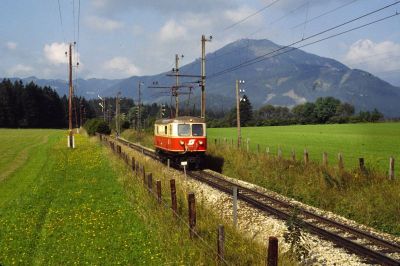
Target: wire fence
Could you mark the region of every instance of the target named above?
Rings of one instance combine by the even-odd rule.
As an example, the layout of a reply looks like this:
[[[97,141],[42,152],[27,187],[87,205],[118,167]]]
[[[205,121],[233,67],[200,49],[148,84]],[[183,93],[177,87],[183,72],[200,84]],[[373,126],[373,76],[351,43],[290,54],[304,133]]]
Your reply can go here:
[[[175,179],[168,179],[163,175],[157,174],[157,180],[152,173],[147,173],[145,164],[143,158],[139,159],[143,155],[138,151],[139,156],[131,156],[123,150],[121,146],[112,139],[102,135],[99,135],[101,141],[109,146],[113,152],[123,160],[133,173],[133,177],[142,182],[144,188],[147,193],[161,208],[159,208],[163,215],[173,215],[179,227],[183,230],[187,230],[189,237],[194,240],[192,242],[199,251],[205,253],[205,255],[214,257],[218,265],[227,265],[232,263],[227,261],[227,257],[234,258],[233,253],[237,252],[237,248],[240,240],[226,233],[232,230],[229,225],[226,232],[224,226],[219,224],[212,229],[204,220],[204,226],[200,228],[201,222],[198,218],[207,218],[210,212],[201,207],[196,209],[195,198],[194,193],[187,193],[187,203],[182,202],[182,194],[185,195],[186,189],[179,185],[177,190],[177,184]],[[254,263],[273,265],[277,260],[278,253],[277,240],[271,246],[272,251],[262,252],[258,249],[253,247],[251,257]],[[166,193],[168,189],[162,190],[162,188],[168,187],[169,182],[170,188],[170,194]],[[188,215],[183,215],[184,211],[187,211]],[[127,148],[130,152],[134,149]],[[178,208],[178,202],[180,203]]]

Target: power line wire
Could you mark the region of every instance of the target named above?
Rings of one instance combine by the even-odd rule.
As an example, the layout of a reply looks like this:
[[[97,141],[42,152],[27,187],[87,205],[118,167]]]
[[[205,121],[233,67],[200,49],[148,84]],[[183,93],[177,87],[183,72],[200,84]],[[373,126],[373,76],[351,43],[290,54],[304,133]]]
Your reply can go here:
[[[333,9],[325,12],[308,20],[307,20],[302,23],[296,25],[291,28],[292,29],[298,28],[299,27],[305,24],[315,20],[329,14],[334,12],[342,8],[354,3],[355,2],[359,0],[353,0],[349,2]]]
[[[280,51],[291,47],[295,45],[323,34],[324,34],[335,29],[337,29],[351,23],[381,11],[397,4],[400,3],[400,1],[397,1],[393,3],[360,16],[340,24],[322,31],[301,39],[290,44],[285,46],[283,46],[275,50],[259,56],[235,66],[219,72],[215,73],[216,76],[217,75],[221,72],[223,72],[233,68],[235,69],[240,66],[246,64],[250,63],[264,57]]]
[[[357,1],[359,0],[353,0],[349,3],[347,3],[334,9],[330,10],[319,15],[296,26],[296,27],[300,25],[300,26],[319,18],[320,18],[336,11],[344,7]],[[225,53],[219,54],[217,54],[209,58],[207,58],[208,62],[213,61],[225,55],[233,53],[240,49],[244,49],[248,47],[249,43],[248,42],[245,46],[238,47],[231,51]],[[267,25],[271,25],[275,23],[284,18],[288,17],[289,13],[293,13],[304,6],[306,4],[303,4],[296,8],[297,9],[292,10],[287,14],[271,22]],[[264,26],[260,28],[246,36],[244,39],[247,39],[254,35],[258,33],[263,30],[266,26]]]
[[[224,28],[223,31],[225,31],[234,27],[242,23],[252,17],[262,12],[273,5],[280,1],[281,0],[276,0],[271,3],[265,6],[253,13],[238,21]]]
[[[292,51],[324,41],[333,38],[365,27],[394,17],[400,14],[396,10],[396,13],[392,15],[387,16],[359,26],[355,27],[345,31],[340,32],[318,40],[302,45],[297,47],[285,46],[280,48],[276,50],[253,59],[238,65],[221,71],[211,75],[208,79],[214,78],[221,75],[231,72],[240,68],[245,67],[277,56],[288,53]],[[291,49],[269,56],[270,57],[266,57],[264,56],[269,55],[281,50],[286,49],[286,48],[290,48]],[[308,38],[301,40],[301,42],[302,42],[308,39]],[[299,41],[295,43],[299,43],[300,41]]]
[[[75,0],[72,1],[72,5],[73,21],[73,38],[74,42],[76,42],[76,38],[75,29],[76,28],[75,21]]]
[[[63,38],[65,44],[66,42],[65,34],[64,30],[62,16],[61,9],[60,0],[58,0],[58,5],[59,15],[61,27]]]

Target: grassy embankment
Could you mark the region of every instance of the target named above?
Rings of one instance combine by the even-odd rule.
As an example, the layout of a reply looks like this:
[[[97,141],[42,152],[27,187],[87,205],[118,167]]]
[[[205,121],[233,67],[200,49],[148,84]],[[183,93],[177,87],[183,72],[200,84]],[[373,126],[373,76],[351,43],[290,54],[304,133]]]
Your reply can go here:
[[[235,129],[208,129],[209,144],[208,153],[212,158],[212,162],[221,162],[220,168],[221,172],[229,176],[254,183],[310,205],[334,212],[359,222],[396,235],[400,235],[400,181],[398,177],[393,180],[388,180],[387,175],[382,173],[380,169],[370,164],[374,153],[378,154],[376,158],[385,158],[386,164],[390,155],[398,156],[400,144],[400,123],[390,124],[380,124],[340,125],[312,126],[299,126],[256,128],[244,128],[244,136],[252,137],[252,147],[255,151],[257,141],[263,147],[269,146],[271,151],[269,156],[263,152],[259,154],[242,150],[223,145],[214,146],[212,138],[234,137]],[[343,152],[347,171],[340,171],[330,156],[330,166],[323,168],[315,154],[322,154],[323,150],[333,154]],[[363,156],[366,160],[367,172],[361,172],[355,167],[350,167],[348,158],[353,157],[355,161],[359,155],[357,151],[362,151]],[[311,161],[306,167],[302,161],[302,152],[304,147],[308,148]],[[291,161],[288,154],[292,147],[301,152],[295,163]],[[278,144],[282,148],[285,156],[283,160],[278,160],[276,156]],[[149,143],[150,135],[144,138],[145,143]],[[136,139],[127,134],[124,136]],[[293,145],[284,145],[286,142]]]
[[[168,263],[186,264],[201,263],[209,264],[214,262],[215,257],[208,248],[203,246],[201,240],[189,241],[186,227],[177,225],[176,220],[168,213],[161,211],[154,200],[132,176],[131,171],[118,160],[93,141],[89,142],[87,138],[79,135],[76,136],[77,149],[71,151],[66,148],[65,132],[50,130],[0,130],[0,153],[7,155],[1,158],[0,169],[8,174],[2,176],[0,183],[0,263],[5,265],[22,264],[30,265],[47,264],[58,265],[63,264],[135,264],[156,265]],[[239,249],[227,254],[230,261],[249,262],[253,264],[256,260],[254,251],[261,251],[231,232]],[[32,142],[41,144],[29,147]],[[206,213],[200,207],[200,213]],[[215,238],[211,243],[215,246]]]
[[[393,180],[388,180],[387,173],[390,155],[400,159],[400,123],[384,123],[380,124],[328,125],[252,128],[243,128],[243,135],[252,139],[252,150],[255,151],[257,142],[263,147],[268,146],[272,149],[269,157],[264,151],[259,154],[242,151],[223,145],[214,146],[211,140],[208,151],[212,156],[224,158],[222,170],[224,174],[254,183],[311,205],[340,214],[346,217],[395,235],[400,235],[400,181],[398,177]],[[329,158],[330,165],[326,168],[322,167],[320,161],[324,150],[333,156],[342,151],[345,159],[346,171],[340,171],[337,166],[336,159]],[[234,137],[235,129],[209,129],[209,138]],[[312,163],[306,166],[302,162],[304,146],[308,149]],[[367,171],[360,171],[357,166],[358,157],[365,157]],[[292,162],[289,158],[292,147],[298,151],[296,162]],[[284,160],[277,160],[277,150],[280,145],[284,153]]]

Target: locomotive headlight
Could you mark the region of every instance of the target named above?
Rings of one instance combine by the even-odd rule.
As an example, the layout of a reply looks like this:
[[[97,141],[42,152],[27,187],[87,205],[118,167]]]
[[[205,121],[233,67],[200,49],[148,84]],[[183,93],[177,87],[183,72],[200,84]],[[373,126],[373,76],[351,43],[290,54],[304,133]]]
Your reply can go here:
[[[197,143],[199,143],[199,145],[203,145],[203,141],[201,140]]]
[[[180,145],[184,146],[182,145],[184,145],[184,141],[182,140],[179,141]]]

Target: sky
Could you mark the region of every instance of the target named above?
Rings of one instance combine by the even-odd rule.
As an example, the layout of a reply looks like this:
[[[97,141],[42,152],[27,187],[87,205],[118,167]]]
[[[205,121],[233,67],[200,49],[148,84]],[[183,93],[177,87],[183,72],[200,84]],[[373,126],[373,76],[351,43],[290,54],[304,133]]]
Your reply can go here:
[[[181,61],[183,65],[191,62],[201,55],[201,35],[212,36],[212,41],[206,43],[206,52],[210,53],[233,41],[244,38],[259,39],[268,39],[280,45],[287,45],[346,22],[391,4],[396,3],[392,6],[316,37],[308,41],[314,41],[400,12],[400,1],[373,0],[157,0],[7,0],[2,0],[0,12],[0,77],[23,77],[35,76],[39,78],[66,80],[68,76],[66,51],[69,43],[76,42],[73,50],[74,64],[79,63],[74,72],[78,78],[101,78],[114,79],[125,78],[135,75],[152,75],[170,70],[174,65],[175,54],[184,55]],[[367,71],[395,85],[400,87],[400,15],[368,26],[303,48],[307,52],[335,59],[351,67]]]

